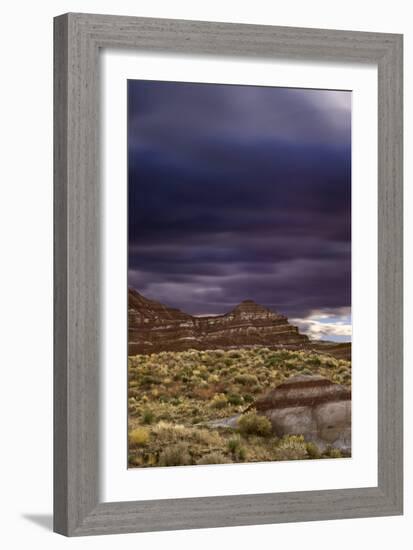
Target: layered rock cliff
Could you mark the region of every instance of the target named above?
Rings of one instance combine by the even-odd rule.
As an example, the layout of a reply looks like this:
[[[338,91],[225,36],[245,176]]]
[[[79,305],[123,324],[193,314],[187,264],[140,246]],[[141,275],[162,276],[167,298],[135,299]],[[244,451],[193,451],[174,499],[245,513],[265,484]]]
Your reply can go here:
[[[133,289],[129,289],[128,298],[128,351],[129,355],[152,353],[163,351],[183,351],[189,349],[210,349],[259,345],[266,346],[305,346],[309,341],[307,336],[300,334],[297,328],[289,323],[287,317],[274,312],[250,300],[245,300],[231,311],[223,315],[215,316],[195,317],[173,308],[168,307],[158,302],[146,298]]]

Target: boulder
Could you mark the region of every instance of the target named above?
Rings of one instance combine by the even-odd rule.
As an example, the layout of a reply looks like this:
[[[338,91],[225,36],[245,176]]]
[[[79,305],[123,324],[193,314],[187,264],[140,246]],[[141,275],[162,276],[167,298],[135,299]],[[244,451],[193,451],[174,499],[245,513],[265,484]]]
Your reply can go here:
[[[274,433],[280,437],[284,435],[303,435],[306,440],[315,443],[322,452],[328,447],[337,448],[347,456],[351,454],[351,389],[335,383],[319,375],[299,375],[290,378],[263,396],[257,399],[248,409],[255,408],[258,413],[264,415],[270,419]]]

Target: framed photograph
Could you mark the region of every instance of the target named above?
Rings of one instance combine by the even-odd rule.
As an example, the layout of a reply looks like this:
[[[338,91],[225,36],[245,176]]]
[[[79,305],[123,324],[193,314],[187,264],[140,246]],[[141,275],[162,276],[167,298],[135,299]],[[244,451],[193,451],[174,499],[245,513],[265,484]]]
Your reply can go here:
[[[402,35],[67,13],[55,19],[55,186],[54,529],[68,536],[258,524],[403,514],[402,386]]]

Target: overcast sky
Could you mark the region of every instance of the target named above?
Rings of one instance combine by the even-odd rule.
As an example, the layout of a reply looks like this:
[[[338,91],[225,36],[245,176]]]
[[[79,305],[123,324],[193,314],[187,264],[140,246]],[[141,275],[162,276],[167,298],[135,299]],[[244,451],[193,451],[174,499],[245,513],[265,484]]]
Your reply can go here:
[[[349,341],[351,332],[350,308],[351,300],[351,93],[339,91],[128,80],[129,284],[147,297],[196,315],[225,313],[244,299],[250,299],[289,316],[313,337]]]

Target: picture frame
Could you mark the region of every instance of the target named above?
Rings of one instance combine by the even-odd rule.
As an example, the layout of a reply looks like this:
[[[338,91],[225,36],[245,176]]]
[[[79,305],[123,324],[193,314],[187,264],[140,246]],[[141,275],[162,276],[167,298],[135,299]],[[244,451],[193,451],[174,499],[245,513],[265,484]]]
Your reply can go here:
[[[344,31],[69,13],[54,18],[54,402],[54,531],[71,536],[202,528],[363,517],[401,515],[403,510],[403,453],[402,298],[402,35],[365,32]],[[106,47],[143,49],[156,52],[169,51],[184,53],[295,59],[309,59],[376,64],[378,72],[378,485],[374,487],[281,493],[252,494],[123,502],[101,502],[99,491],[100,454],[99,431],[100,294],[99,271],[100,267],[99,104],[99,51]]]

